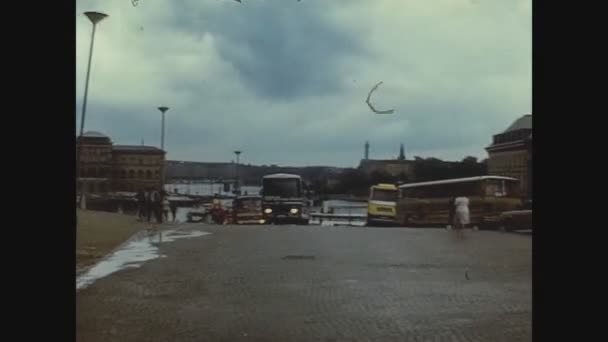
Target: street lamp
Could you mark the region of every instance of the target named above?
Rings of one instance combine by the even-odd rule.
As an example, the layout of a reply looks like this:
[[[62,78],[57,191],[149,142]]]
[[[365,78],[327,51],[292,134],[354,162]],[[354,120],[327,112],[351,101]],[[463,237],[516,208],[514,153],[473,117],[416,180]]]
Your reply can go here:
[[[166,112],[169,108],[165,106],[162,106],[157,109],[161,111],[161,150],[163,151],[164,155],[165,157],[166,155],[164,148],[165,123],[165,114]],[[165,178],[165,168],[166,160],[163,160],[162,168],[161,172],[161,189],[164,190]]]
[[[239,179],[239,157],[242,152],[243,151],[238,150],[234,151],[234,152],[236,156],[235,175],[235,191],[239,191],[240,190]]]
[[[76,178],[78,179],[80,176],[80,170],[81,148],[84,129],[88,96],[88,91],[92,58],[93,52],[94,41],[97,23],[98,23],[109,15],[103,13],[97,12],[84,12],[85,16],[91,21],[93,25],[89,54],[88,63],[85,82],[85,87],[83,99],[79,137],[77,145],[77,161]],[[84,193],[85,187],[83,182],[81,192],[81,204]]]
[[[165,125],[165,114],[166,112],[169,108],[165,106],[158,107],[162,114],[161,123],[161,148],[164,152],[164,143]]]

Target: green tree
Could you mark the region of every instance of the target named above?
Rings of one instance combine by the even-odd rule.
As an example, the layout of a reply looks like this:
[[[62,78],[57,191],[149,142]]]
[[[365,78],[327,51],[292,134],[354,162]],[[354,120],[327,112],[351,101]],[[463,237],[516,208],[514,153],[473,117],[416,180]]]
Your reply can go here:
[[[478,159],[476,157],[472,156],[466,156],[462,161],[462,163],[472,164],[476,164],[478,161]]]

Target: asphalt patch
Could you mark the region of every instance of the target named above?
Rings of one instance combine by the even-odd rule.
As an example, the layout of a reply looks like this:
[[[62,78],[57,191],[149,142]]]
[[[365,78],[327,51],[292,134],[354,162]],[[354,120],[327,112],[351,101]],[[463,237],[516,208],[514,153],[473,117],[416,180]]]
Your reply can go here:
[[[288,255],[281,258],[283,260],[314,260],[315,258],[315,256],[303,255]]]

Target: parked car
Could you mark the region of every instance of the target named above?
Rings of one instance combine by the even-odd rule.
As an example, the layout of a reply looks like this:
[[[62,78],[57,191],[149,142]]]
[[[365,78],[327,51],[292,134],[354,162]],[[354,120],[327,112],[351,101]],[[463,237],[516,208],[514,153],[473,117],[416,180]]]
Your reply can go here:
[[[506,231],[510,231],[524,229],[532,229],[532,201],[530,200],[523,205],[521,209],[503,212],[500,216],[498,225],[500,229]]]

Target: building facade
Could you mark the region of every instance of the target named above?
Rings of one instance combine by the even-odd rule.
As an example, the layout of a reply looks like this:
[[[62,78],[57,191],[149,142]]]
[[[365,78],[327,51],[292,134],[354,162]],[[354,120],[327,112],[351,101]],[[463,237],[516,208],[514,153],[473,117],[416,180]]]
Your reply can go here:
[[[486,148],[488,155],[488,175],[504,176],[517,178],[520,182],[520,189],[522,197],[532,199],[532,114],[522,116],[518,119],[508,128],[504,132],[494,135],[492,144]]]
[[[100,192],[106,192],[110,190],[110,186],[112,165],[112,143],[110,138],[98,132],[86,132],[83,136],[80,147],[80,163],[77,187],[79,192],[85,185],[86,191],[95,193]]]
[[[359,169],[361,170],[366,174],[371,174],[375,172],[381,172],[390,174],[392,176],[405,176],[410,180],[414,180],[414,161],[406,160],[403,143],[401,144],[399,154],[396,159],[369,159],[369,143],[366,141],[364,159],[360,160]]]
[[[392,176],[398,176],[405,175],[409,179],[413,179],[414,173],[414,162],[406,160],[392,160],[361,160],[359,167],[365,174],[371,174],[375,172],[381,172],[389,174]]]
[[[114,145],[113,150],[112,189],[115,191],[125,191],[134,192],[140,189],[151,188],[160,188],[162,185],[162,176],[164,161],[164,152],[158,148],[150,146],[124,145]]]
[[[150,187],[160,188],[162,184],[162,176],[165,160],[165,152],[158,148],[150,146],[126,145],[114,145],[109,137],[98,132],[87,132],[82,137],[81,144],[79,174],[77,185],[78,192],[82,190],[88,193],[99,193],[121,191],[133,192],[143,188]]]

